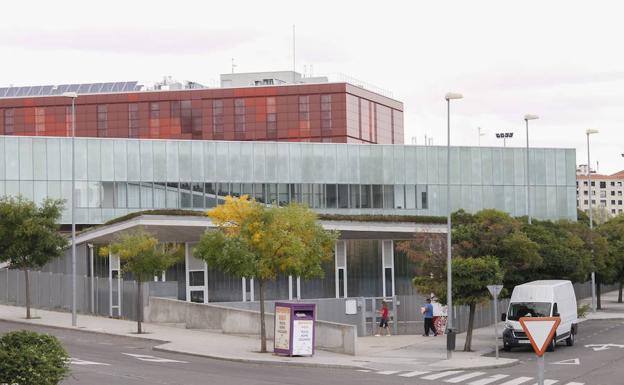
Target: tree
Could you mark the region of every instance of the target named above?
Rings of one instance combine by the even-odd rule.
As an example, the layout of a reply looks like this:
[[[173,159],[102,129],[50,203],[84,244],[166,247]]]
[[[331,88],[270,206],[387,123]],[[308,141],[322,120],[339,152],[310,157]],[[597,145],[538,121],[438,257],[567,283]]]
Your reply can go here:
[[[18,197],[6,197],[0,198],[0,262],[8,262],[10,267],[22,270],[25,276],[26,318],[31,319],[31,309],[29,278],[29,270],[41,267],[53,259],[61,256],[68,243],[66,238],[60,234],[58,222],[63,209],[63,201],[47,199],[40,206],[20,196]]]
[[[171,246],[168,244],[159,244],[158,240],[148,233],[142,230],[138,230],[133,232],[124,232],[117,235],[114,242],[110,246],[110,248],[102,248],[100,252],[107,255],[109,251],[119,257],[122,272],[131,274],[137,282],[138,289],[136,306],[137,312],[137,333],[141,335],[142,331],[143,312],[142,283],[151,280],[154,276],[159,274],[174,264],[178,258],[177,253],[177,246]]]
[[[486,209],[471,215],[461,210],[453,214],[453,243],[454,255],[465,257],[495,256],[504,272],[503,285],[509,290],[518,284],[523,283],[531,276],[531,271],[542,264],[542,258],[538,251],[538,244],[530,239],[522,229],[522,223],[506,213],[492,209]]]
[[[489,301],[490,295],[486,285],[502,282],[503,272],[496,257],[490,256],[483,257],[453,258],[452,263],[453,279],[452,292],[454,304],[469,306],[469,318],[464,349],[467,352],[471,351],[472,334],[474,327],[474,317],[477,305]],[[441,258],[435,258],[430,266],[432,268],[431,275],[418,276],[414,278],[413,283],[419,291],[434,293],[441,303],[446,303],[446,265]]]
[[[243,196],[239,199],[226,196],[225,203],[209,211],[208,215],[216,226],[218,230],[207,230],[201,238],[193,253],[195,257],[205,260],[209,266],[240,277],[254,278],[259,283],[261,352],[266,352],[266,340],[264,290],[267,281],[274,281],[279,274],[298,276],[307,279],[323,276],[322,263],[333,258],[333,252],[338,233],[324,230],[316,221],[316,214],[304,206],[292,203],[285,208],[267,207]]]
[[[594,265],[592,257],[591,249],[582,237],[590,236],[584,232],[583,225],[567,221],[561,221],[555,222],[534,220],[531,225],[525,224],[522,229],[528,236],[533,241],[538,245],[538,251],[542,258],[542,264],[532,269],[531,276],[535,279],[566,279],[576,282],[585,282],[592,270]]]
[[[605,237],[608,243],[608,257],[605,264],[606,270],[611,271],[611,281],[619,284],[618,302],[622,304],[622,296],[624,281],[624,215],[619,215],[599,226],[598,230],[601,235]]]
[[[69,374],[69,356],[58,339],[54,336],[27,331],[14,331],[0,337],[0,384],[41,385],[57,385]]]

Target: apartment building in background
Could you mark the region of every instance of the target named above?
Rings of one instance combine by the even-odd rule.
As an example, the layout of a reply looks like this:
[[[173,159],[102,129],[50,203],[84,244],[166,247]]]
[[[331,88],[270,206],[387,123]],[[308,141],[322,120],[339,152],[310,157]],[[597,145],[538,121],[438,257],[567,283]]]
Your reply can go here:
[[[587,165],[580,165],[577,169],[577,207],[581,210],[588,212],[590,200],[593,207],[604,209],[611,215],[618,215],[624,213],[624,170],[610,175],[598,174],[591,170],[591,178],[587,176]],[[591,179],[591,194],[590,193],[590,179]]]

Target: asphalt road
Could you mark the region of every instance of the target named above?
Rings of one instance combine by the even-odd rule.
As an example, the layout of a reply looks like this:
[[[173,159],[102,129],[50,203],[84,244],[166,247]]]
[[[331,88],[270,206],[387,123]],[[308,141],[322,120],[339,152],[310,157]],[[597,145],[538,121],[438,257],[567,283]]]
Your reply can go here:
[[[159,343],[129,338],[107,336],[75,331],[28,326],[0,321],[0,333],[12,330],[26,329],[53,334],[61,339],[73,359],[71,375],[63,384],[114,385],[182,384],[186,385],[205,384],[303,384],[407,384],[428,385],[454,383],[468,385],[533,385],[536,381],[536,365],[533,353],[527,349],[500,353],[504,357],[520,358],[521,363],[513,367],[483,370],[468,370],[448,372],[364,371],[341,369],[314,368],[238,363],[153,351],[152,347]],[[554,353],[545,353],[547,385],[615,385],[624,384],[624,320],[603,321],[588,321],[581,324],[577,341],[574,347],[568,347],[562,343]]]

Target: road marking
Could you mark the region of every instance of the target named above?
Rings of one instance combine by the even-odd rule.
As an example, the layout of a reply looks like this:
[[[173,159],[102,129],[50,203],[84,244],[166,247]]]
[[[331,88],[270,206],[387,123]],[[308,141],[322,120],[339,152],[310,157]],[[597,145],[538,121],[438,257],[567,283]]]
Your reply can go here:
[[[434,380],[453,375],[458,374],[464,372],[460,370],[458,371],[448,371],[436,373],[423,377],[422,378],[422,379],[429,380]]]
[[[402,374],[401,374],[398,376],[405,377],[413,377],[424,374],[429,373],[429,371],[414,371]]]
[[[510,375],[502,374],[498,374],[492,376],[469,383],[468,385],[486,385],[496,381],[500,380],[509,376]]]
[[[544,381],[544,385],[552,385],[557,383],[559,381],[557,380],[545,379]],[[539,385],[538,383],[534,383],[536,384],[532,384],[535,385]]]
[[[162,358],[161,358],[149,355],[134,354],[128,353],[122,353],[122,354],[133,357],[139,360],[148,362],[167,363],[187,363],[189,362]]]
[[[472,373],[467,373],[456,377],[444,380],[445,382],[452,383],[457,383],[476,377],[480,376],[486,373],[482,372],[470,372]]]
[[[624,345],[617,344],[613,344],[607,343],[609,344],[593,344],[585,345],[586,348],[593,348],[594,351],[598,351],[609,350],[611,347],[624,348]]]
[[[75,365],[85,365],[83,366],[89,365],[93,365],[110,366],[110,364],[91,361],[82,360],[77,358],[70,358],[70,364]]]
[[[395,374],[400,372],[401,371],[388,370],[386,371],[381,371],[377,372],[377,374],[384,375],[390,375]]]
[[[569,365],[580,365],[580,360],[579,358],[575,358],[575,359],[562,360],[562,361],[552,363],[552,364]]]
[[[372,370],[363,369],[359,369],[356,371],[361,372],[367,373],[371,371]]]
[[[584,385],[584,383],[572,382],[570,382],[565,385]]]
[[[502,384],[499,385],[519,385],[524,383],[528,381],[534,379],[531,377],[520,377],[513,379]]]

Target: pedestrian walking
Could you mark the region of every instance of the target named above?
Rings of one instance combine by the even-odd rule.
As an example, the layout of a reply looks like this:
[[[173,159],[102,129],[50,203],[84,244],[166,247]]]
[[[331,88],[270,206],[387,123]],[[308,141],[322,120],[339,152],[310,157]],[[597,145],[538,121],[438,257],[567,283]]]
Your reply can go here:
[[[382,329],[386,331],[386,336],[391,336],[388,324],[389,318],[389,312],[388,305],[386,301],[382,301],[382,308],[379,312],[381,316],[381,318],[378,329],[378,333],[374,335],[379,337],[382,333]]]
[[[421,308],[424,318],[424,332],[423,336],[429,336],[429,330],[433,331],[433,336],[437,336],[437,331],[434,326],[433,321],[433,307],[431,303],[431,299],[427,297],[425,306]]]

